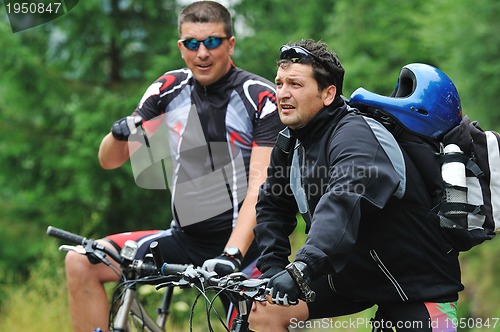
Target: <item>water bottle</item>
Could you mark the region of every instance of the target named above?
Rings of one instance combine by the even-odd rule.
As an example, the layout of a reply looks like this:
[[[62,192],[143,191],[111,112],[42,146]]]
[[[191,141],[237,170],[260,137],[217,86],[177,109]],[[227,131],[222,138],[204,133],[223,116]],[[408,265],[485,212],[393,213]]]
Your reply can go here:
[[[467,203],[467,198],[466,175],[464,163],[453,160],[451,161],[445,161],[441,167],[442,178],[445,184],[444,204],[449,203]],[[454,218],[467,216],[467,211],[459,208],[455,209],[446,209],[443,213],[446,218]],[[456,144],[449,144],[444,149],[444,156],[455,155],[460,155],[463,153]]]

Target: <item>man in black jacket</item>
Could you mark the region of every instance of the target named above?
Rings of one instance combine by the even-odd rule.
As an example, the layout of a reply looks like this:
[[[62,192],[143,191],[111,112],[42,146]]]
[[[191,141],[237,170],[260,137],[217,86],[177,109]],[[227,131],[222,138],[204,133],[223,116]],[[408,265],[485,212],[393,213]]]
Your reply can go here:
[[[395,327],[399,331],[430,331],[434,328],[454,332],[458,294],[463,288],[460,279],[458,255],[442,237],[438,222],[428,213],[436,201],[436,195],[429,190],[428,181],[386,129],[381,124],[350,109],[341,97],[344,70],[335,53],[329,51],[324,43],[305,40],[281,48],[276,79],[278,108],[281,121],[288,127],[281,133],[273,151],[267,179],[260,191],[257,207],[257,225],[254,231],[262,254],[257,267],[270,279],[267,290],[270,305],[256,304],[251,317],[251,328],[260,331],[283,331],[299,321],[350,314],[378,305],[378,327]],[[299,249],[293,262],[288,262],[291,251],[289,236],[296,227],[296,215],[299,211],[306,223],[307,240]],[[440,170],[437,161],[429,160],[428,167]]]

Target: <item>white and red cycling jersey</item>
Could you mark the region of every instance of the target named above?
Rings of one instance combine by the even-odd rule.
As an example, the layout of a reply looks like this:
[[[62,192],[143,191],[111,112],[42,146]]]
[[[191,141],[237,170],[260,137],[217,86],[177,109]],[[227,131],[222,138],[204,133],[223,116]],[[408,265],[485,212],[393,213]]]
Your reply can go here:
[[[165,126],[169,136],[164,148],[169,148],[169,155],[173,156],[168,185],[172,193],[172,209],[175,221],[186,233],[203,235],[226,232],[232,229],[238,216],[238,209],[246,195],[251,149],[255,146],[273,146],[279,132],[283,127],[278,117],[274,85],[261,77],[233,66],[225,76],[211,86],[202,86],[194,78],[191,71],[185,68],[167,72],[149,86],[133,114],[142,116],[146,129],[148,124]]]

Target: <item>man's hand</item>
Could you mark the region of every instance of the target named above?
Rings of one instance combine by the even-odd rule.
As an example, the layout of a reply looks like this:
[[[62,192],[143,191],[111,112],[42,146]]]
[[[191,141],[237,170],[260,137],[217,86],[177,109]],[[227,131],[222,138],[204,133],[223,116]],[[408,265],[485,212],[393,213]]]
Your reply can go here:
[[[142,117],[138,116],[128,116],[115,122],[112,126],[111,131],[114,138],[120,141],[127,141],[130,135],[137,133],[137,128],[142,122]]]
[[[209,272],[215,271],[220,277],[225,276],[240,270],[240,262],[236,259],[223,254],[213,259],[206,260],[203,264],[202,268]]]
[[[297,305],[301,292],[298,286],[286,269],[282,271],[272,277],[269,281],[266,288],[266,294],[271,295],[271,302],[275,304],[284,305]]]
[[[274,266],[264,271],[259,277],[259,279],[269,279],[276,275],[277,274],[283,271],[285,271],[285,268],[283,267]]]

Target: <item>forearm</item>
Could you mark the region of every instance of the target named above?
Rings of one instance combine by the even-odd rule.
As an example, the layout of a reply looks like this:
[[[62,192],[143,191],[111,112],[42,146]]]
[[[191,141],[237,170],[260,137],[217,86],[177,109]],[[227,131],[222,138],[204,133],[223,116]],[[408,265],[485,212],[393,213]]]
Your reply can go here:
[[[135,148],[129,149],[129,142],[125,141],[119,141],[114,138],[111,133],[108,133],[101,142],[99,150],[98,155],[99,162],[102,168],[107,169],[114,169],[119,167],[125,163],[129,158],[131,154]]]
[[[243,255],[245,255],[254,238],[253,230],[256,224],[256,213],[255,206],[257,202],[259,188],[266,178],[267,167],[269,163],[270,154],[272,149],[271,147],[254,147],[251,157],[250,164],[250,169],[247,194],[240,210],[237,222],[229,239],[226,246],[235,246],[239,248]]]
[[[255,203],[247,203],[248,196],[239,212],[238,220],[225,247],[234,246],[239,248],[243,256],[245,256],[254,238],[253,231],[254,226],[255,228]]]

